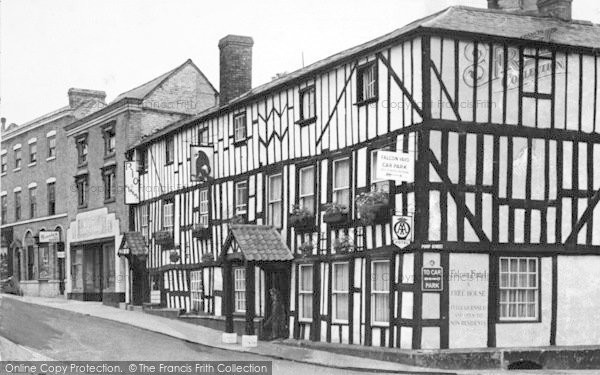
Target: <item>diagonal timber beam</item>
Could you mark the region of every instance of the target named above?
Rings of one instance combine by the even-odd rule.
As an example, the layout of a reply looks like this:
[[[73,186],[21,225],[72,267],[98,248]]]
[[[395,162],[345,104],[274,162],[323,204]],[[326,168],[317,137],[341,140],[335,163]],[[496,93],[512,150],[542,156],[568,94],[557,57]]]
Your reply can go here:
[[[405,86],[401,79],[399,78],[397,74],[393,69],[387,58],[380,53],[377,53],[377,56],[387,68],[391,75],[394,80],[411,104],[414,110],[418,113],[421,118],[423,118],[423,112],[420,106],[416,103],[411,94]]]

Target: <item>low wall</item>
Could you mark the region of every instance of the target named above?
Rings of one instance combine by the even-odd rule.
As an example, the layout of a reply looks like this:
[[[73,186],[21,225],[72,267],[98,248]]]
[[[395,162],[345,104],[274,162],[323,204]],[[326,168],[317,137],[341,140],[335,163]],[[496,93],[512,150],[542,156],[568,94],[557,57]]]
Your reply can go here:
[[[47,297],[54,297],[60,295],[60,288],[59,290],[60,280],[24,280],[19,283],[24,295],[26,296]]]

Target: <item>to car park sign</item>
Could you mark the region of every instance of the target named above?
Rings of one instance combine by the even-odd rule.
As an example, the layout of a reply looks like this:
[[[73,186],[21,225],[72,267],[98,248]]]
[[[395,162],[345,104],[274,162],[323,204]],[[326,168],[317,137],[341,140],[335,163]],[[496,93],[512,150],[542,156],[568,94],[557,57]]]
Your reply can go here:
[[[422,267],[422,291],[443,291],[443,269],[440,267]]]

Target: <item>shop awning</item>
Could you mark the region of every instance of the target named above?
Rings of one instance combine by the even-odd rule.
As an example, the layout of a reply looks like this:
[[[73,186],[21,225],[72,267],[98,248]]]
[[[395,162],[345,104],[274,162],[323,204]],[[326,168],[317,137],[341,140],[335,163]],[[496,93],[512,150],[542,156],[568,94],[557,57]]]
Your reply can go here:
[[[146,256],[148,253],[146,242],[143,236],[140,232],[125,232],[120,246],[117,254],[125,256],[127,255],[142,256]]]
[[[247,261],[287,261],[293,259],[293,254],[282,240],[278,231],[271,226],[243,224],[232,224],[230,227],[230,232],[223,246],[223,256],[227,254],[227,250],[233,246],[234,251],[239,250]]]

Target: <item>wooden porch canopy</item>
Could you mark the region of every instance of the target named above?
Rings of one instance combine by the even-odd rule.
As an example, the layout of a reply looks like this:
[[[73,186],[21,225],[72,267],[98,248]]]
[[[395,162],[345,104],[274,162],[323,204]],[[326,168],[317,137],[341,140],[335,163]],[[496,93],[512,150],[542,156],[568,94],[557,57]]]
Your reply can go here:
[[[293,254],[282,240],[278,231],[271,226],[244,224],[232,224],[223,246],[219,259],[223,265],[223,275],[224,307],[226,319],[226,333],[233,333],[233,292],[232,261],[239,261],[243,263],[246,271],[245,275],[246,283],[245,300],[246,304],[245,315],[246,320],[245,333],[249,335],[254,335],[255,301],[255,266],[267,262],[289,261],[293,260]]]
[[[118,255],[121,256],[127,256],[125,257],[136,256],[142,258],[148,256],[148,249],[146,245],[146,242],[143,236],[140,232],[125,232],[122,240],[118,250]]]

